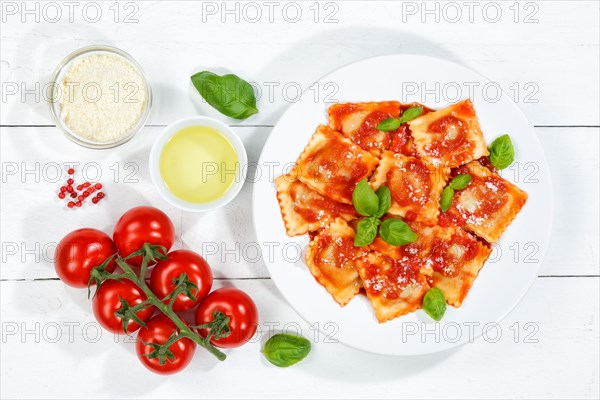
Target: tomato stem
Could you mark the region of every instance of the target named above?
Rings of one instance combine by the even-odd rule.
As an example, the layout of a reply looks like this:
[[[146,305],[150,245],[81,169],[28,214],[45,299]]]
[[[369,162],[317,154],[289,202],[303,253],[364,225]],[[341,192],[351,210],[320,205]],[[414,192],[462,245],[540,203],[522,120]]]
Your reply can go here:
[[[148,299],[145,302],[132,308],[137,311],[139,306],[140,310],[143,303],[155,306],[158,310],[169,318],[178,328],[179,334],[172,336],[162,345],[157,353],[166,353],[171,345],[182,338],[188,338],[207,350],[219,360],[222,361],[226,359],[226,355],[210,343],[210,338],[215,334],[213,327],[223,330],[223,322],[228,323],[229,319],[224,320],[221,318],[217,321],[213,321],[213,325],[208,324],[210,329],[207,338],[203,338],[191,328],[174,312],[172,308],[175,298],[181,293],[188,291],[189,287],[184,281],[190,282],[185,277],[181,277],[175,290],[171,295],[171,301],[167,305],[153,293],[144,280],[149,261],[156,261],[156,258],[162,259],[166,259],[165,255],[158,250],[163,248],[146,243],[143,248],[125,258],[117,256],[116,261],[117,265],[123,270],[123,274],[115,274],[115,277],[109,275],[103,270],[98,274],[94,275],[98,287],[104,280],[111,279],[128,279],[135,283],[144,293]],[[126,260],[139,255],[142,255],[142,263],[139,275],[135,273]],[[216,332],[217,337],[222,332]]]

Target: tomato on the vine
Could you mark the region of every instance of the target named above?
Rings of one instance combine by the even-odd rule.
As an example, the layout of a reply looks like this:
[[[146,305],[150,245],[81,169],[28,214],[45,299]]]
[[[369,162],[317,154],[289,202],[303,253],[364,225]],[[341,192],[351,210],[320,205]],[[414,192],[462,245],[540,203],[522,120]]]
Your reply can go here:
[[[132,253],[142,248],[145,242],[156,245],[164,246],[168,251],[174,243],[175,237],[175,229],[173,223],[165,213],[156,208],[148,206],[140,206],[131,209],[124,213],[118,221],[114,229],[113,237],[117,250],[122,257],[126,257]],[[142,256],[136,256],[126,261],[132,265],[140,267],[142,261]]]
[[[190,339],[186,337],[179,339],[168,348],[172,353],[172,357],[167,358],[163,365],[160,364],[159,358],[150,358],[146,356],[156,350],[150,344],[160,345],[164,344],[178,328],[168,317],[163,314],[159,314],[146,321],[146,327],[142,327],[138,333],[136,345],[136,352],[141,362],[150,370],[159,374],[172,374],[180,371],[186,367],[192,359],[196,348],[196,343]]]
[[[178,250],[168,253],[168,260],[160,260],[153,269],[150,280],[150,288],[161,300],[172,293],[176,286],[175,280],[185,273],[189,281],[197,286],[198,290],[193,288],[189,291],[194,295],[195,301],[183,293],[178,295],[173,304],[173,311],[185,311],[193,308],[205,298],[210,291],[213,279],[211,270],[207,262],[198,254],[189,250]]]
[[[70,286],[81,288],[88,287],[88,283],[91,269],[102,264],[108,258],[116,253],[115,245],[109,236],[100,230],[89,228],[83,228],[74,231],[66,235],[59,243],[55,252],[54,265],[57,274],[63,282]],[[113,260],[106,266],[106,271],[110,272],[114,271],[116,265]]]
[[[101,325],[106,329],[114,333],[120,334],[124,334],[122,317],[114,314],[119,310],[122,310],[123,305],[122,300],[125,300],[130,307],[133,307],[148,299],[144,293],[136,284],[129,280],[107,280],[101,284],[93,300],[93,311],[96,318]],[[139,311],[136,314],[139,319],[144,322],[152,316],[155,310],[154,305]],[[127,333],[130,334],[136,331],[140,328],[139,324],[130,319],[128,323]]]
[[[258,311],[256,306],[252,299],[244,292],[235,288],[221,288],[210,293],[197,308],[195,318],[196,325],[202,325],[212,322],[214,311],[220,311],[230,318],[229,326],[231,331],[230,335],[219,339],[211,338],[211,342],[214,346],[224,348],[231,348],[240,346],[249,341],[256,331],[258,322]],[[208,334],[207,330],[202,329],[198,332],[205,338]]]

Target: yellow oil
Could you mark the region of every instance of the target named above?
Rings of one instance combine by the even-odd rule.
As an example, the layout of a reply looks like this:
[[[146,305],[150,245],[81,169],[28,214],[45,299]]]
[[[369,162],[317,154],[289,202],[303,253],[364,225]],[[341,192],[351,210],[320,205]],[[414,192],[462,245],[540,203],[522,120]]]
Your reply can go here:
[[[217,130],[206,126],[191,126],[183,129],[174,134],[165,145],[160,156],[160,172],[165,184],[174,195],[183,200],[194,203],[206,203],[216,200],[225,194],[234,183],[238,166],[238,159],[234,148],[229,139]]]

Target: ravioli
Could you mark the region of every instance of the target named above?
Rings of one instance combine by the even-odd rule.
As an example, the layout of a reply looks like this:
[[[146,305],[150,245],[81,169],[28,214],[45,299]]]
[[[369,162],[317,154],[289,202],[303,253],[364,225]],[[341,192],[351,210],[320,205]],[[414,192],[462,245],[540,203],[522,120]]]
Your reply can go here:
[[[430,281],[432,286],[440,289],[444,293],[447,303],[455,307],[460,307],[472,286],[481,269],[491,253],[491,247],[478,240],[475,236],[460,228],[450,229],[450,236],[437,236],[433,238],[432,250],[427,262],[429,267],[433,270]]]
[[[280,207],[284,223],[288,236],[295,236],[304,234],[308,232],[315,231],[330,224],[335,218],[340,217],[347,220],[354,219],[357,215],[353,206],[337,202],[320,194],[303,183],[298,180],[293,174],[279,176],[275,180],[275,184],[277,192],[277,197]]]
[[[356,260],[356,264],[367,296],[373,306],[377,320],[381,323],[414,311],[421,307],[423,297],[430,287],[425,275],[421,274],[419,266],[404,262],[378,252],[369,252],[367,256]]]
[[[458,307],[462,304],[480,270],[491,253],[490,246],[482,242],[474,235],[457,226],[429,226],[411,221],[410,226],[419,238],[414,242],[403,246],[391,246],[378,238],[370,245],[370,249],[386,255],[396,260],[401,264],[408,264],[419,270],[419,272],[427,277],[429,284],[433,287],[437,287],[443,291],[448,304]]]
[[[497,241],[525,204],[528,197],[526,193],[513,184],[502,178],[485,167],[478,162],[474,161],[457,169],[456,174],[470,173],[472,179],[470,183],[465,189],[457,191],[450,208],[443,220],[463,225],[469,230],[491,243]]]
[[[370,181],[371,185],[375,191],[382,186],[387,186],[390,190],[392,201],[389,211],[390,214],[400,216],[410,220],[414,220],[432,225],[436,224],[439,212],[440,197],[450,174],[450,169],[446,168],[435,167],[427,161],[419,158],[388,152],[383,152],[378,166]]]
[[[358,145],[365,150],[370,152],[376,156],[389,147],[391,140],[390,133],[377,130],[377,125],[383,121],[390,118],[397,118],[400,113],[401,104],[396,101],[385,101],[383,102],[373,102],[355,103],[335,104],[331,106],[328,111],[329,126],[333,129],[342,133],[354,143]]]
[[[465,100],[441,110],[429,113],[413,120],[408,123],[419,156],[428,160],[435,166],[450,167],[456,167],[490,154],[489,153],[471,100]]]
[[[355,260],[365,254],[364,248],[354,247],[354,231],[343,219],[338,218],[328,227],[323,229],[311,240],[305,257],[306,263],[315,279],[330,293],[336,302],[342,306],[346,305],[362,288],[362,283],[358,271],[355,266]]]
[[[321,194],[341,203],[352,204],[352,194],[359,181],[369,177],[376,168],[378,160],[369,153],[350,141],[339,133],[324,125],[320,125],[297,161],[295,171],[299,180]]]

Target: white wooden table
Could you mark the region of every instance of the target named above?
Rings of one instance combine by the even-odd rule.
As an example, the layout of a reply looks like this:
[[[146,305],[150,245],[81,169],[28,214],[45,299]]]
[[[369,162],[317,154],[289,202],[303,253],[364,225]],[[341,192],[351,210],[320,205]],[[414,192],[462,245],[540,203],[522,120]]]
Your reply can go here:
[[[514,397],[598,398],[599,394],[599,94],[599,5],[596,1],[474,2],[307,2],[169,2],[27,3],[3,1],[0,58],[2,83],[1,140],[2,174],[1,209],[1,397],[79,398],[314,397],[499,398]],[[256,242],[251,217],[251,185],[247,183],[239,197],[226,208],[200,216],[170,208],[151,186],[147,169],[147,155],[154,138],[166,124],[182,117],[200,114],[216,115],[190,90],[189,74],[200,69],[230,70],[258,85],[260,113],[242,122],[229,121],[243,139],[251,161],[257,161],[261,148],[277,119],[302,90],[333,69],[367,57],[396,53],[418,53],[452,60],[476,70],[502,86],[512,96],[536,128],[552,169],[556,210],[550,249],[539,277],[520,305],[501,322],[502,335],[496,343],[481,339],[450,352],[420,357],[394,358],[361,353],[339,344],[317,340],[309,357],[301,365],[279,370],[262,359],[259,349],[270,326],[300,325],[305,335],[314,339],[314,333],[284,300],[270,279],[265,267],[247,245]],[[250,293],[260,308],[262,335],[254,342],[230,352],[228,361],[220,364],[199,349],[190,367],[178,376],[160,377],[147,372],[136,359],[132,345],[99,330],[84,292],[68,288],[57,279],[52,264],[53,246],[65,233],[84,225],[110,230],[120,213],[138,204],[152,204],[164,210],[177,222],[178,245],[204,252],[216,275],[216,286],[234,285]],[[132,54],[147,72],[156,98],[148,125],[132,142],[113,150],[87,150],[68,141],[53,124],[42,92],[52,70],[66,54],[87,44],[112,44]],[[68,162],[77,162],[92,176],[98,168],[109,193],[103,206],[68,213],[56,198],[55,166]]]

